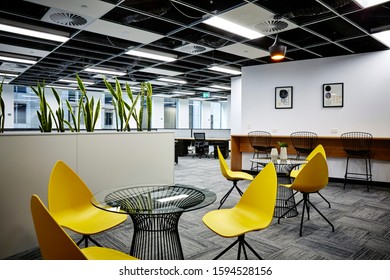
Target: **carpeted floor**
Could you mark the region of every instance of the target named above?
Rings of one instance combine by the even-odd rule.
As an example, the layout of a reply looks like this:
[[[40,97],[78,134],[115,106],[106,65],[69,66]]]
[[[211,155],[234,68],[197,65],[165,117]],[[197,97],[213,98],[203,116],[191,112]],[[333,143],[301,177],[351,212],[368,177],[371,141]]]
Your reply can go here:
[[[279,225],[275,218],[271,225],[265,230],[246,234],[246,239],[264,259],[287,260],[317,259],[336,260],[343,260],[360,259],[367,260],[390,259],[390,189],[383,187],[373,187],[368,194],[364,185],[348,185],[344,191],[341,183],[330,183],[320,192],[331,202],[331,209],[319,195],[311,195],[311,200],[335,226],[335,232],[331,232],[331,228],[315,211],[311,211],[311,220],[304,220],[303,236],[299,238],[300,214],[295,217],[282,219]],[[175,168],[175,182],[195,185],[213,190],[217,195],[217,201],[208,207],[183,214],[179,222],[179,230],[185,259],[194,260],[208,260],[214,257],[234,240],[222,238],[211,231],[202,222],[202,216],[208,211],[217,209],[221,198],[231,186],[231,182],[227,181],[220,172],[218,159],[206,158],[179,157],[179,161]],[[129,253],[133,229],[130,218],[123,225],[99,235],[95,237],[103,246],[117,249]],[[30,250],[11,257],[8,259],[40,259],[39,249],[34,248]],[[233,192],[224,204],[224,208],[232,207],[239,200],[238,192]],[[237,250],[233,249],[221,259],[236,259]],[[244,192],[249,182],[239,182],[240,187]],[[248,251],[248,258],[255,259],[254,255]],[[302,195],[296,194],[296,200],[300,199]],[[302,210],[300,205],[298,212]]]

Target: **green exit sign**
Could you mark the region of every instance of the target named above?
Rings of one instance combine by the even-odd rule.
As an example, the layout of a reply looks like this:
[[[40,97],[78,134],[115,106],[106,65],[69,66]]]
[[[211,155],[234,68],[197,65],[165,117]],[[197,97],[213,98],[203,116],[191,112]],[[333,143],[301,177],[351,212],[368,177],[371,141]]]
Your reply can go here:
[[[203,98],[210,98],[210,92],[203,92]]]

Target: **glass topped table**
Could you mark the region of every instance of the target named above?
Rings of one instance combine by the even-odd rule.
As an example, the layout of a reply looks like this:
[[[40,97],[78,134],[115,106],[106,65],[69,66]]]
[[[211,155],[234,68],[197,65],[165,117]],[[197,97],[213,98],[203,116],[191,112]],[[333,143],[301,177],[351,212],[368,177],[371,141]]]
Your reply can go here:
[[[209,190],[189,185],[173,184],[175,185],[157,185],[127,186],[109,189],[94,194],[91,201],[94,206],[107,211],[128,214],[132,219],[134,226],[134,232],[131,245],[130,254],[131,255],[143,260],[184,259],[178,229],[178,222],[182,213],[205,207],[213,203],[216,199],[216,194]]]
[[[287,178],[289,183],[291,182],[290,175],[291,171],[298,166],[308,162],[304,159],[290,158],[286,160],[279,160],[273,161],[269,158],[255,158],[250,160],[251,162],[265,166],[270,162],[273,162],[278,175],[278,179],[283,178]],[[282,215],[295,206],[295,202],[294,195],[292,190],[288,188],[282,186],[278,186],[278,191],[274,213],[274,217],[278,218],[284,216]],[[285,217],[293,217],[298,215],[297,209],[295,208],[288,213]]]

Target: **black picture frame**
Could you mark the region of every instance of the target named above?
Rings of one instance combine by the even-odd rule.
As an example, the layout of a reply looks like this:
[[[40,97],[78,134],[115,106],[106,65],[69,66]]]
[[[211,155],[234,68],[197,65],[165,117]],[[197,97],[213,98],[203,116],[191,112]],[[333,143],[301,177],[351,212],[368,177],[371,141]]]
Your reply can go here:
[[[292,109],[293,107],[293,87],[291,86],[283,86],[281,87],[275,87],[275,109]]]
[[[322,85],[322,93],[323,107],[326,108],[343,107],[344,105],[344,83],[327,83]]]

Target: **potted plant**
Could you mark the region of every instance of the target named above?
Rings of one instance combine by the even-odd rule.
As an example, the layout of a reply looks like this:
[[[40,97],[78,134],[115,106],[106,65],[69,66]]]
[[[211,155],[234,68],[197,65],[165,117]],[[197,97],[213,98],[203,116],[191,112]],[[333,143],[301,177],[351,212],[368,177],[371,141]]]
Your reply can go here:
[[[280,148],[280,159],[283,160],[287,160],[287,150],[288,144],[285,142],[278,142],[278,144]]]

